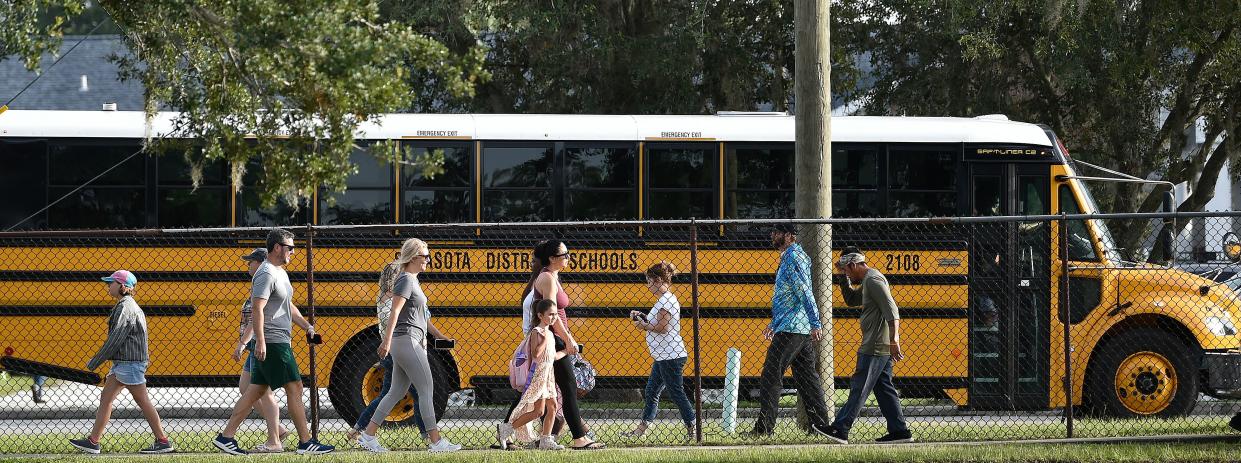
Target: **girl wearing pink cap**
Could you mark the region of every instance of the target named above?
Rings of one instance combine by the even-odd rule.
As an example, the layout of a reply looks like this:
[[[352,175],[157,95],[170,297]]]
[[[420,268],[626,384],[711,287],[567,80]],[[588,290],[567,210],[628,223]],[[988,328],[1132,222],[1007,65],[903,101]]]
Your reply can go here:
[[[145,384],[145,372],[148,364],[147,327],[144,312],[134,300],[133,294],[137,279],[130,271],[119,270],[101,280],[108,284],[107,293],[118,301],[108,317],[108,334],[105,342],[96,355],[87,362],[87,370],[95,370],[105,361],[112,361],[112,366],[106,377],[100,397],[100,403],[91,433],[86,438],[69,440],[72,445],[85,453],[96,454],[100,453],[99,441],[110,418],[114,402],[122,389],[127,389],[141,410],[155,436],[155,443],[138,451],[145,454],[173,452],[174,448],[163,429],[157,412],[149,398]]]

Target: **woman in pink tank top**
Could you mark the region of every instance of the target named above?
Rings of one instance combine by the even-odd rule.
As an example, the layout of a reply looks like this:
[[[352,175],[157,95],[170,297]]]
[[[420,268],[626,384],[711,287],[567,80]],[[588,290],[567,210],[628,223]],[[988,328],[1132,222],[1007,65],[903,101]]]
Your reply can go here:
[[[573,437],[572,446],[579,449],[598,449],[606,447],[602,443],[596,442],[587,436],[588,430],[581,416],[578,404],[576,379],[573,373],[573,354],[577,353],[578,342],[569,330],[569,319],[565,309],[573,303],[559,282],[559,272],[567,266],[571,260],[571,255],[565,244],[558,240],[545,240],[535,245],[532,278],[527,290],[533,292],[533,301],[538,301],[546,298],[555,300],[559,314],[558,321],[552,326],[556,351],[563,351],[568,355],[554,362],[553,369],[555,380],[560,389],[563,402],[562,411]]]

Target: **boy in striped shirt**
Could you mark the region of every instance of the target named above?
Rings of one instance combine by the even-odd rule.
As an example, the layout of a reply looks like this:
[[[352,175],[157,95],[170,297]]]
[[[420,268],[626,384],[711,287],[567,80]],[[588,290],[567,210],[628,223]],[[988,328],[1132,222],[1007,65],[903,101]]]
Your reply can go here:
[[[155,441],[151,446],[141,449],[140,453],[149,454],[173,452],[174,448],[163,429],[157,412],[147,394],[145,374],[149,361],[147,325],[144,313],[134,300],[133,294],[137,279],[130,271],[119,270],[101,279],[108,284],[108,294],[117,300],[108,319],[108,333],[106,341],[97,353],[87,363],[87,370],[96,370],[104,361],[111,361],[112,365],[100,396],[100,404],[91,433],[86,438],[69,440],[72,445],[84,453],[95,454],[100,453],[99,441],[110,418],[113,403],[123,388],[128,390],[154,433]]]

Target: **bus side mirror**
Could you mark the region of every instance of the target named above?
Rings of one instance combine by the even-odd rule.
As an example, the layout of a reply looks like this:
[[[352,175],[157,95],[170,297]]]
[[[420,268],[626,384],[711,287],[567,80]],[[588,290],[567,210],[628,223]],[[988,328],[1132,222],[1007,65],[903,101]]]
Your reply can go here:
[[[1229,260],[1235,262],[1241,261],[1241,240],[1236,233],[1230,232],[1225,234],[1222,241],[1222,248],[1224,253]]]

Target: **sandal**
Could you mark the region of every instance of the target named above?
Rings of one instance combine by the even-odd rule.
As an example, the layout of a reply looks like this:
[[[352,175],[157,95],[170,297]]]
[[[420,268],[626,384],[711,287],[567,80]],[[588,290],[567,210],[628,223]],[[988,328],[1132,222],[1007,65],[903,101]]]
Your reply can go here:
[[[501,447],[500,444],[491,444],[488,448],[495,450],[504,450],[508,451],[521,450],[521,445],[513,442],[508,442],[506,447]]]
[[[594,441],[582,446],[572,446],[571,448],[574,450],[599,450],[607,448],[605,444],[595,441]]]
[[[283,453],[284,449],[281,447],[267,447],[266,443],[262,443],[255,446],[250,452],[253,453]]]

